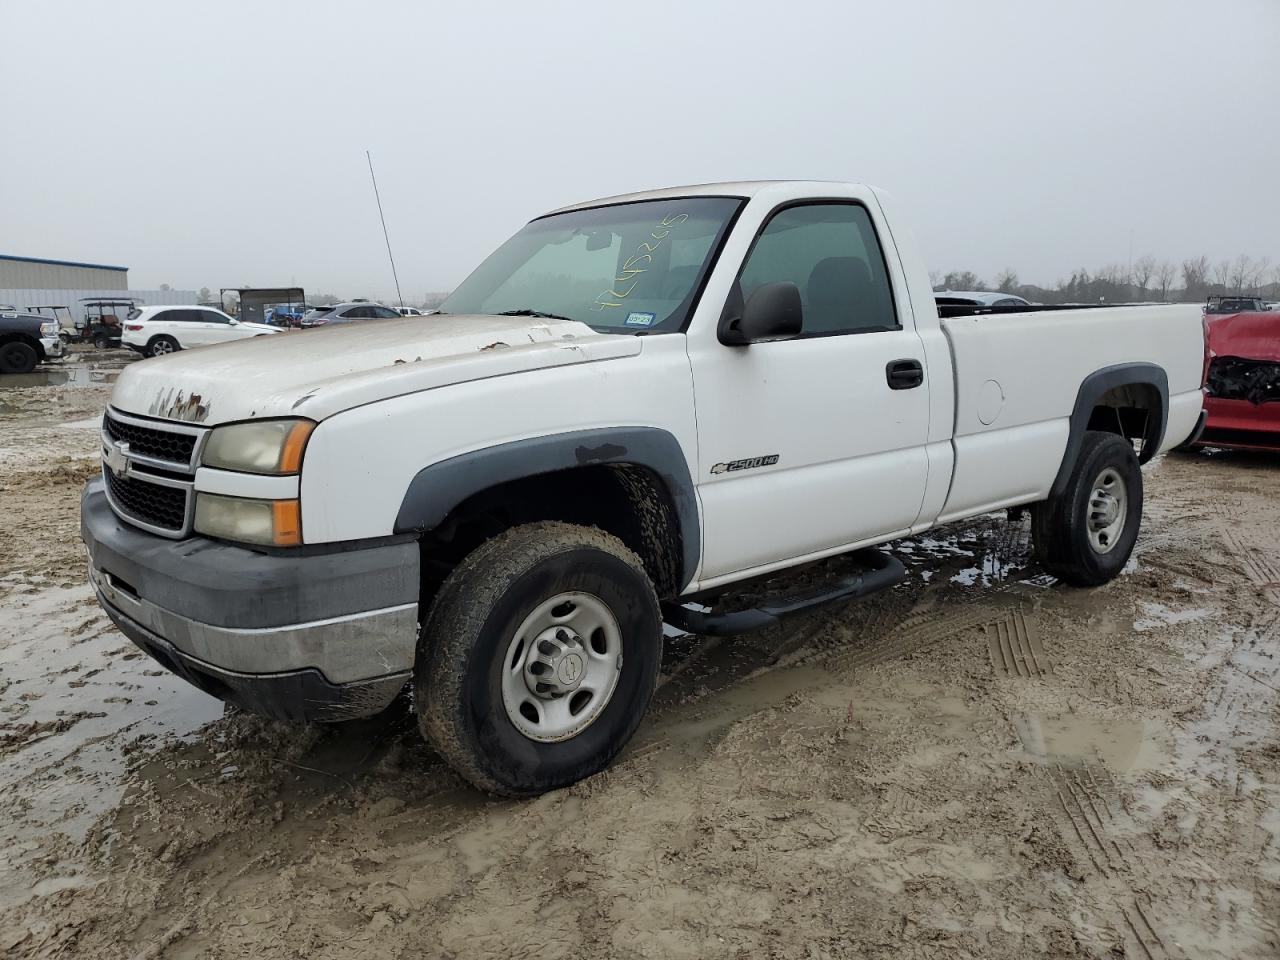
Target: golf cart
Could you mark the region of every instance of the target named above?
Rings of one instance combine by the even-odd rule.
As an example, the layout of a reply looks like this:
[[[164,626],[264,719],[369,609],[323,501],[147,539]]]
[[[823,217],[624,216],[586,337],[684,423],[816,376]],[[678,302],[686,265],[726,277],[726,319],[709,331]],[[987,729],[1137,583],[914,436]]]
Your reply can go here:
[[[29,313],[51,318],[57,322],[59,329],[59,337],[66,343],[74,342],[77,336],[76,326],[74,315],[69,307],[65,305],[42,305],[30,306],[26,308]]]
[[[121,346],[122,324],[121,313],[126,317],[134,310],[140,301],[133,298],[84,298],[80,302],[83,311],[84,319],[75,325],[75,335],[73,341],[92,342],[96,348],[102,349],[117,347]]]

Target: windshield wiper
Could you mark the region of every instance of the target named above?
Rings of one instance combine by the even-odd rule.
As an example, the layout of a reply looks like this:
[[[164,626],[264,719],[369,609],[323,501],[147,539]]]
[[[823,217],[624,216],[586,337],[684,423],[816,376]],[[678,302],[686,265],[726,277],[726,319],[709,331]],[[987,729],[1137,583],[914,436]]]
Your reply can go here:
[[[572,318],[552,313],[523,308],[499,312],[498,316],[519,316],[567,321],[574,322]]]

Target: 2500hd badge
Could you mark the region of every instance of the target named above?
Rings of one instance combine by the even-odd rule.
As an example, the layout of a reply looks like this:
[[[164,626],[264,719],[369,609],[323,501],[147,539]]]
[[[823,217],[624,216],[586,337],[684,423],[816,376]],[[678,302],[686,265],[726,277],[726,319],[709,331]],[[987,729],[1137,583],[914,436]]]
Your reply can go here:
[[[774,454],[738,460],[726,463],[718,463],[713,465],[710,472],[714,475],[774,465],[778,463],[780,458],[779,454]]]

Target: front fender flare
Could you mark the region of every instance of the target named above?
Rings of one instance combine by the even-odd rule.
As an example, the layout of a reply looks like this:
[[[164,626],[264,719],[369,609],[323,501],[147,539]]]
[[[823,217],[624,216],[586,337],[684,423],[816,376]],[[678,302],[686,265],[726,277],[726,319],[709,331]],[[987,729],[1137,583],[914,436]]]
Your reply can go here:
[[[395,533],[420,533],[435,528],[462,502],[473,495],[506,482],[578,467],[602,464],[631,464],[648,468],[665,483],[672,499],[680,529],[682,549],[681,586],[687,586],[697,568],[701,547],[697,499],[688,463],[677,439],[667,431],[652,427],[622,427],[581,430],[509,442],[477,450],[429,465],[418,472],[409,485],[395,520]]]

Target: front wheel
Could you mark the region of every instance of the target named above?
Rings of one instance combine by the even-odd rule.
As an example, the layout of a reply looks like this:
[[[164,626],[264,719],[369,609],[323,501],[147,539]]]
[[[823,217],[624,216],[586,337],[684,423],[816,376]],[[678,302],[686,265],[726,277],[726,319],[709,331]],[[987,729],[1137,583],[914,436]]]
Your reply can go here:
[[[608,766],[634,733],[655,689],[661,653],[661,620],[655,591],[639,559],[614,536],[593,528],[557,522],[540,522],[517,527],[478,547],[448,576],[432,605],[419,643],[413,686],[422,733],[450,765],[478,788],[504,796],[530,796],[573,783]]]
[[[1088,431],[1062,494],[1032,506],[1032,530],[1036,559],[1048,571],[1071,586],[1096,586],[1110,581],[1121,572],[1130,557],[1139,532],[1143,505],[1143,488],[1141,470],[1131,442],[1116,434]]]
[[[34,348],[30,344],[19,341],[11,341],[0,345],[0,373],[13,374],[22,374],[29,373],[34,370],[39,361],[39,356]]]

